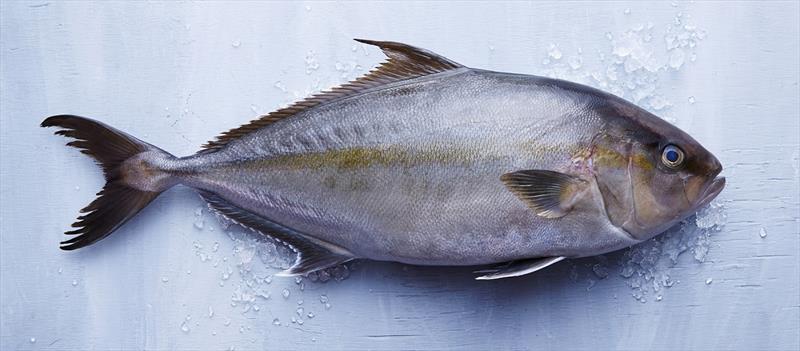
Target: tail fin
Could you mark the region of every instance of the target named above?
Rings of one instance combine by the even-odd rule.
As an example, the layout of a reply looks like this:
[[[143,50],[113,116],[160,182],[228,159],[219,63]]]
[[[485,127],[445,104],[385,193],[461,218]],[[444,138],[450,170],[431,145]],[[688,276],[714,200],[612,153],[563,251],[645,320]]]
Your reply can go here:
[[[163,161],[174,157],[159,149],[111,127],[87,118],[69,115],[60,115],[47,118],[42,122],[41,127],[62,127],[55,134],[77,139],[66,144],[81,149],[81,152],[94,158],[102,168],[107,182],[96,199],[79,212],[84,213],[71,226],[77,228],[64,234],[77,236],[61,242],[61,250],[72,250],[84,247],[103,239],[138,213],[162,192],[174,184],[169,175],[157,168],[153,161]]]

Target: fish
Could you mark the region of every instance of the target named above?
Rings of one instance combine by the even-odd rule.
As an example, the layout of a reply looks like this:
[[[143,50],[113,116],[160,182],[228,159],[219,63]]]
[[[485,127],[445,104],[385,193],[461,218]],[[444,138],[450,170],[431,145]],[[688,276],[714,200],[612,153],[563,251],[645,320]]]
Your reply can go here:
[[[107,182],[94,201],[84,208],[59,248],[70,251],[88,246],[113,233],[163,192],[176,185],[192,187],[221,216],[288,246],[297,254],[293,265],[279,275],[303,275],[357,259],[397,262],[416,265],[484,266],[476,279],[489,280],[519,276],[535,272],[563,260],[603,254],[644,242],[687,218],[716,197],[726,185],[719,160],[685,132],[640,107],[610,93],[568,81],[531,75],[505,73],[467,67],[430,51],[397,42],[354,39],[381,49],[388,59],[360,78],[314,95],[225,132],[188,157],[178,157],[101,122],[72,114],[47,117],[40,126],[60,128],[54,133],[74,139],[67,144],[98,161]]]

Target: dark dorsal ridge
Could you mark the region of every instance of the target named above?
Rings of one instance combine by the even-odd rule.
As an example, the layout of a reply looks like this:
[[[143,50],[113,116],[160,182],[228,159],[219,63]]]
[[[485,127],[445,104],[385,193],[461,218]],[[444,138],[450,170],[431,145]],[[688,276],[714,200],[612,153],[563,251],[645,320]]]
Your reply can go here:
[[[230,142],[275,122],[330,101],[357,94],[371,88],[391,83],[460,68],[464,66],[426,50],[395,42],[354,39],[359,42],[380,47],[388,59],[367,74],[355,80],[323,92],[311,96],[286,107],[262,116],[248,123],[225,132],[203,146],[202,152],[216,151]]]

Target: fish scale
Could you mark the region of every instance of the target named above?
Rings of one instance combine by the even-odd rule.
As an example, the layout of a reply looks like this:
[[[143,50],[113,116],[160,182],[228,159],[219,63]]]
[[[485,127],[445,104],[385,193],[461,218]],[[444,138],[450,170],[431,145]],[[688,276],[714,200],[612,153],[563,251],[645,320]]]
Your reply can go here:
[[[64,135],[78,139],[70,145],[80,148],[103,164],[109,184],[74,226],[76,237],[65,242],[65,250],[86,246],[110,234],[164,190],[179,184],[197,189],[212,208],[239,224],[286,243],[298,253],[297,261],[284,274],[303,274],[358,258],[426,265],[461,265],[502,264],[486,271],[479,279],[496,279],[527,274],[567,258],[589,256],[616,250],[649,239],[711,200],[724,187],[724,178],[715,178],[721,169],[719,162],[688,135],[655,116],[615,96],[573,83],[548,78],[467,68],[431,52],[399,43],[359,40],[380,47],[390,59],[366,76],[272,113],[223,134],[195,155],[179,158],[94,120],[68,115],[49,117],[42,125],[65,127]],[[668,161],[685,154],[686,164],[668,163],[661,154],[667,144],[672,152]],[[121,200],[121,206],[109,207]]]

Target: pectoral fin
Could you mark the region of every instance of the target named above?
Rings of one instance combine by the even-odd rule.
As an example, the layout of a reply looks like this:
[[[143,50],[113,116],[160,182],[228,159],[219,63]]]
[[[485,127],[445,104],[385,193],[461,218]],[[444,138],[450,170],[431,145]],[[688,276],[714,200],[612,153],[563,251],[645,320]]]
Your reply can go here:
[[[558,257],[551,257],[520,260],[508,262],[507,264],[495,268],[484,270],[474,272],[484,274],[476,278],[476,280],[490,280],[520,276],[535,272],[565,259],[562,255]]]
[[[533,209],[537,215],[547,218],[557,218],[566,215],[577,201],[587,186],[587,182],[577,177],[558,172],[545,170],[525,170],[503,174],[500,178],[508,188]]]

